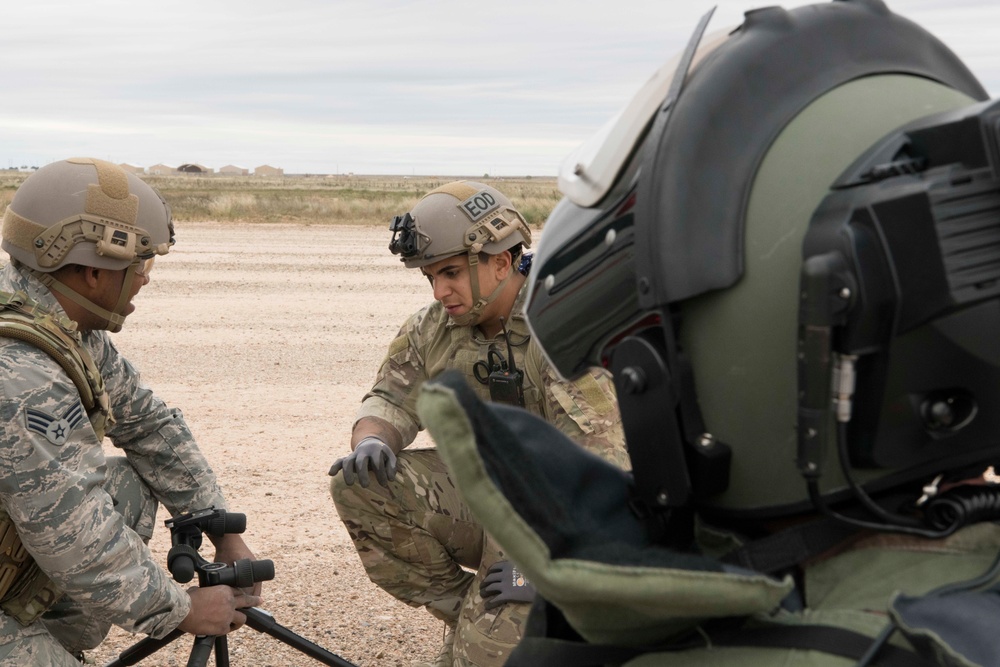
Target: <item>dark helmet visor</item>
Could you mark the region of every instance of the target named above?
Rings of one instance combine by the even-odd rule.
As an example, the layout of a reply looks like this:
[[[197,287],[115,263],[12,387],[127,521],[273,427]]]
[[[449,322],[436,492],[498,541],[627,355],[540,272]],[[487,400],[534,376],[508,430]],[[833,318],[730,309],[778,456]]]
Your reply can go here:
[[[644,315],[638,302],[634,264],[635,226],[635,189],[634,184],[618,196],[612,193],[603,208],[582,208],[564,198],[547,220],[533,264],[526,313],[530,328],[553,366],[561,376],[572,379],[591,366],[602,365],[606,344]]]

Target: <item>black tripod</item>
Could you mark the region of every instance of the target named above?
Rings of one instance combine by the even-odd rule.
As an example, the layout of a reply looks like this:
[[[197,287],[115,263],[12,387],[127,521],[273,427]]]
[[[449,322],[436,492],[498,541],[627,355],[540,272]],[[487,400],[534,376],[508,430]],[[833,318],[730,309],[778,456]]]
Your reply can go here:
[[[241,559],[231,566],[220,563],[210,563],[198,554],[204,531],[217,537],[227,533],[241,533],[245,530],[246,518],[244,514],[230,513],[220,509],[209,508],[174,517],[164,523],[171,531],[172,546],[168,554],[168,570],[179,583],[188,583],[197,571],[200,586],[228,585],[238,588],[252,587],[254,583],[274,579],[273,561]],[[269,613],[259,609],[247,608],[240,610],[246,615],[248,627],[271,636],[324,664],[336,667],[357,667],[334,654],[278,624]],[[187,667],[204,667],[214,649],[216,667],[229,667],[229,659],[227,635],[215,636],[197,636],[194,641]],[[116,659],[106,663],[105,667],[123,667],[136,664],[186,633],[180,630],[174,630],[162,639],[146,638],[120,653]]]

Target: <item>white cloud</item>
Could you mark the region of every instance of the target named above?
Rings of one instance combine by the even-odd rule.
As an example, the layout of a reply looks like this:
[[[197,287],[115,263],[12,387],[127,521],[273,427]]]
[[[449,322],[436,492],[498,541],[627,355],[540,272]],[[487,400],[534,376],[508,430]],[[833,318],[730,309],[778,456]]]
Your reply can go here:
[[[378,170],[399,173],[554,173],[565,154],[618,110],[660,64],[684,45],[697,20],[712,4],[655,0],[510,2],[490,5],[457,0],[371,1],[294,0],[278,3],[250,0],[176,1],[158,4],[97,0],[90,2],[21,2],[5,9],[5,104],[0,113],[0,164],[39,164],[71,154],[89,154],[137,164],[196,161],[212,166],[234,163],[279,165],[289,173]],[[1000,90],[1000,79],[990,27],[1000,22],[1000,9],[981,1],[898,0],[891,9],[920,23],[951,45],[990,90]],[[712,28],[738,24],[749,3],[721,0]]]

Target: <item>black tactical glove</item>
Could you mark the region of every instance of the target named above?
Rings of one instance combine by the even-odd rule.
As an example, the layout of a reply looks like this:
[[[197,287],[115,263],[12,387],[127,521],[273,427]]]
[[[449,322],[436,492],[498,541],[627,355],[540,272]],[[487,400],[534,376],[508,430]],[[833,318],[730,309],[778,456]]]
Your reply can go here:
[[[369,466],[374,470],[378,482],[383,486],[388,486],[388,482],[395,479],[396,469],[396,457],[391,448],[377,437],[369,436],[360,441],[351,454],[335,461],[329,471],[329,475],[334,476],[342,470],[346,485],[353,485],[356,476],[362,488],[368,488],[370,481],[368,470]]]
[[[534,599],[536,591],[534,587],[511,561],[497,561],[487,570],[487,574],[480,587],[480,595],[484,599],[486,610],[495,608],[509,602],[530,602]]]

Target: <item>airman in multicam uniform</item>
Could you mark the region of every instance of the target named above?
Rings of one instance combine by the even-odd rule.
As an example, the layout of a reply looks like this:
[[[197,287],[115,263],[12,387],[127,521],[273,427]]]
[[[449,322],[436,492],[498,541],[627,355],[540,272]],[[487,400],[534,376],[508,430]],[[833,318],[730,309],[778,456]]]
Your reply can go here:
[[[246,622],[238,608],[258,604],[260,599],[223,585],[186,591],[154,561],[146,544],[152,533],[158,501],[172,513],[226,504],[218,483],[179,411],[169,408],[141,382],[137,371],[117,350],[106,331],[118,332],[133,309],[132,299],[148,281],[154,256],[167,253],[174,240],[169,208],[154,189],[109,162],[76,157],[43,167],[20,186],[4,215],[2,247],[12,259],[0,272],[0,606],[0,665],[74,665],[103,640],[112,625],[160,638],[177,628],[197,634],[219,635]],[[213,537],[217,560],[229,562],[253,556],[239,535]],[[101,440],[107,436],[126,456],[105,458]]]
[[[403,450],[423,427],[416,413],[417,390],[424,381],[447,371],[459,372],[483,400],[517,405],[547,420],[580,445],[623,468],[629,466],[613,384],[608,374],[597,369],[572,383],[559,380],[532,339],[522,312],[530,259],[522,250],[532,242],[529,227],[507,198],[494,188],[476,182],[455,182],[429,192],[410,212],[393,220],[391,250],[401,256],[406,268],[420,268],[432,285],[435,301],[410,317],[393,340],[370,392],[364,397],[352,433],[352,454],[336,461],[331,469],[333,498],[371,580],[411,606],[422,606],[446,624],[444,646],[434,665],[501,665],[520,639],[534,590],[468,511],[435,449]],[[369,467],[380,484],[369,485]]]

